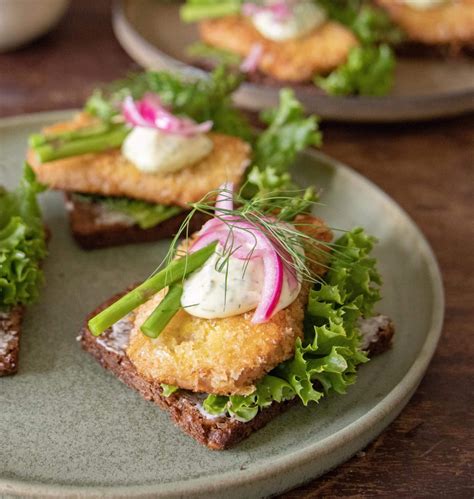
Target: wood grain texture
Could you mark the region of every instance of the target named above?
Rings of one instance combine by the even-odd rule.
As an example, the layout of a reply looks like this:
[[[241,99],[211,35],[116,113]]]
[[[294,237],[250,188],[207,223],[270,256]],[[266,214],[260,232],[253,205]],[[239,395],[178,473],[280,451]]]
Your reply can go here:
[[[474,118],[468,116],[454,120],[397,126],[324,125],[325,141],[323,151],[348,164],[372,180],[399,202],[421,228],[434,248],[444,275],[447,304],[444,332],[436,355],[416,394],[397,420],[370,446],[344,465],[306,486],[287,493],[283,497],[290,498],[386,496],[392,497],[470,497],[474,495],[473,475],[474,449],[472,434],[474,423],[473,311],[474,295],[473,197],[474,175]],[[104,0],[75,0],[65,18],[54,31],[34,44],[9,54],[0,55],[0,116],[33,111],[77,106],[97,83],[110,80],[137,68],[114,39],[110,21],[110,3]]]

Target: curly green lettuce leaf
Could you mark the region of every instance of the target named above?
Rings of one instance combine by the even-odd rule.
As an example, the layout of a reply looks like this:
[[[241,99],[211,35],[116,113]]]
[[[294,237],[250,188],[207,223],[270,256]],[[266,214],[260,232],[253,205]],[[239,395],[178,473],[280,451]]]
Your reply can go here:
[[[386,12],[379,8],[364,4],[355,17],[351,25],[352,29],[361,41],[366,44],[371,44],[386,43],[392,45],[398,44],[404,39],[404,35],[401,29],[393,23],[391,19]]]
[[[131,218],[140,228],[145,229],[151,228],[168,219],[173,217],[184,210],[177,206],[164,205],[152,203],[140,200],[122,197],[113,197],[82,194],[76,193],[75,197],[83,202],[88,202],[99,203],[108,211],[121,213]]]
[[[26,164],[24,174],[17,189],[11,192],[0,188],[0,309],[4,310],[16,305],[29,305],[37,299],[40,286],[44,279],[40,264],[46,254],[45,236],[41,218],[41,213],[36,197],[38,193],[44,190],[43,186],[37,182],[33,170]]]
[[[0,186],[0,229],[5,227],[13,216],[19,216],[36,231],[42,228],[41,214],[39,206],[37,202],[37,194],[44,191],[45,187],[37,181],[34,172],[29,165],[25,165],[23,175],[18,186],[14,191],[10,192]]]
[[[174,393],[180,389],[176,386],[163,383],[161,385],[162,390],[162,394],[164,397],[168,397],[172,395]]]
[[[268,126],[256,137],[253,148],[253,159],[252,164],[248,171],[246,181],[242,190],[242,195],[247,199],[269,199],[273,196],[278,204],[278,195],[294,196],[294,202],[285,207],[285,214],[281,219],[292,220],[296,214],[308,211],[312,203],[317,200],[317,195],[312,187],[303,192],[293,181],[289,169],[298,154],[310,145],[320,146],[322,139],[321,134],[318,128],[318,118],[313,115],[306,118],[302,104],[296,99],[292,90],[283,88],[280,93],[279,105],[275,108],[262,112],[260,118]]]
[[[321,145],[322,137],[318,127],[318,118],[314,115],[306,117],[301,103],[296,99],[292,90],[283,88],[280,92],[279,105],[275,108],[263,111],[260,118],[267,126],[256,138],[253,149],[254,152],[252,166],[248,171],[247,180],[242,195],[248,199],[260,196],[268,198],[269,193],[277,197],[278,193],[288,195],[292,193],[301,197],[301,191],[292,180],[289,169],[299,153],[307,147]],[[302,197],[306,203],[309,199],[309,192]],[[315,198],[314,192],[312,198],[313,202]]]
[[[347,61],[342,65],[325,77],[317,76],[314,81],[319,86],[328,93],[332,95],[365,95],[382,96],[387,94],[393,86],[395,59],[392,49],[386,43],[378,46],[362,46],[354,47],[349,54]]]
[[[346,26],[353,31],[360,41],[364,44],[372,44],[385,43],[396,44],[402,41],[404,37],[403,33],[398,26],[394,24],[386,12],[382,9],[375,6],[366,0],[317,0],[316,2],[326,10],[328,17]]]
[[[320,198],[313,185],[302,191],[293,181],[291,175],[287,172],[278,173],[275,168],[269,167],[263,170],[255,166],[248,172],[247,179],[248,184],[243,187],[244,193],[252,192],[252,199],[249,206],[258,205],[260,209],[264,206],[267,211],[278,211],[280,220],[288,221],[292,221],[297,215],[310,212],[314,204]],[[285,202],[282,206],[282,196],[285,196]]]
[[[261,410],[275,402],[281,402],[297,398],[305,405],[319,400],[330,393],[344,394],[349,386],[355,382],[357,366],[369,360],[360,348],[360,338],[357,321],[360,316],[371,316],[374,305],[380,298],[379,288],[381,280],[376,268],[376,261],[369,256],[375,240],[359,228],[345,234],[336,241],[329,265],[329,270],[324,283],[316,285],[310,293],[306,316],[305,338],[296,340],[294,357],[282,363],[258,383],[255,391],[247,396],[223,396],[209,395],[202,405],[208,413],[215,415],[228,414],[241,421],[249,421]]]
[[[313,82],[331,95],[372,95],[377,96],[386,95],[391,89],[393,84],[395,64],[395,56],[389,45],[395,45],[401,42],[404,37],[403,33],[392,21],[384,10],[372,5],[366,0],[316,0],[326,10],[330,18],[348,27],[358,38],[361,45],[352,49],[346,62],[325,77],[317,76]]]
[[[105,120],[112,120],[119,112],[119,105],[128,94],[136,99],[140,99],[146,92],[158,93],[165,104],[170,106],[177,114],[185,115],[200,123],[211,119],[214,123],[213,130],[219,132],[239,137],[245,140],[251,140],[253,135],[249,124],[241,112],[233,106],[231,97],[242,81],[242,77],[227,71],[223,65],[213,71],[209,78],[192,81],[181,76],[164,71],[149,71],[131,75],[127,78],[113,83],[103,90],[97,90],[86,103],[85,110],[91,114]]]
[[[275,108],[262,111],[260,119],[268,126],[257,138],[254,148],[254,158],[253,163],[263,169],[271,166],[277,173],[286,173],[299,152],[310,146],[320,146],[322,141],[321,133],[318,129],[318,120],[316,116],[306,116],[302,105],[296,98],[292,90],[285,88],[280,91],[279,105]]]
[[[256,388],[255,392],[247,396],[232,395],[234,396],[210,395],[203,401],[203,407],[206,412],[212,415],[217,416],[229,415],[240,421],[246,422],[251,420],[257,415],[259,410],[269,406],[274,402],[283,402],[295,398],[295,392],[291,385],[282,378],[270,375],[266,375],[259,383]]]
[[[377,239],[366,234],[362,228],[356,228],[340,237],[335,244],[335,254],[332,260],[330,269],[324,280],[330,286],[337,286],[340,293],[340,300],[345,303],[349,303],[361,313],[356,317],[351,317],[354,324],[360,316],[369,317],[373,314],[374,305],[381,299],[380,288],[382,281],[376,266],[376,259],[369,256]],[[345,311],[347,316],[350,311]]]

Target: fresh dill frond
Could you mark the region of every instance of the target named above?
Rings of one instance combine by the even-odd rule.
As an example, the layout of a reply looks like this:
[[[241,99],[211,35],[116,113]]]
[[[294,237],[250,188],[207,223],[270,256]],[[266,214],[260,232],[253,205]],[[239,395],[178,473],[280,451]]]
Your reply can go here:
[[[245,273],[258,243],[257,233],[261,233],[269,239],[287,269],[295,270],[298,278],[313,284],[325,282],[312,270],[315,266],[328,269],[329,254],[336,259],[340,253],[336,243],[322,241],[303,229],[312,225],[303,219],[299,220],[298,215],[310,214],[312,207],[318,204],[313,190],[294,190],[288,193],[271,194],[258,196],[249,200],[242,195],[242,189],[238,194],[224,187],[210,192],[199,201],[189,204],[190,211],[174,237],[162,265],[168,265],[174,257],[185,255],[187,246],[192,236],[189,232],[190,222],[197,213],[220,220],[228,228],[228,234],[225,242],[220,250],[215,269],[226,274],[226,289],[230,258],[240,249],[235,236],[236,231],[244,231],[251,241],[253,237],[254,244],[249,244],[247,256],[244,260],[243,273]],[[217,197],[233,201],[234,209],[220,208],[216,209],[215,204]],[[300,206],[297,210],[291,210],[288,206]],[[184,235],[186,243],[179,243]],[[243,227],[241,222],[248,224]]]

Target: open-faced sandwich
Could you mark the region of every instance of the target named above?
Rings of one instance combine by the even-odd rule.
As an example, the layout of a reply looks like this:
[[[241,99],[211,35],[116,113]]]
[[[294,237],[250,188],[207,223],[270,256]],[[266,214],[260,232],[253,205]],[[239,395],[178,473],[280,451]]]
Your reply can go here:
[[[21,323],[25,306],[29,305],[37,299],[40,285],[43,281],[43,273],[41,269],[41,263],[46,254],[45,230],[42,222],[41,215],[36,196],[44,188],[36,180],[33,171],[26,165],[23,176],[17,189],[10,192],[0,186],[0,376],[14,374],[18,368],[18,361]]]
[[[383,95],[389,91],[392,84],[395,61],[390,45],[399,42],[402,36],[400,30],[395,28],[386,12],[365,0],[270,0],[254,1],[232,0],[223,2],[218,0],[188,0],[181,10],[181,19],[186,22],[198,22],[201,41],[189,48],[190,54],[204,61],[218,59],[236,63],[241,63],[240,67],[251,79],[259,81],[263,78],[266,83],[277,82],[290,82],[294,84],[315,84],[331,94],[346,94]]]
[[[355,382],[357,368],[373,354],[384,352],[390,345],[394,328],[389,318],[374,313],[374,305],[380,298],[380,280],[375,261],[370,255],[374,242],[362,229],[355,229],[334,240],[332,232],[323,221],[311,214],[313,192],[258,192],[250,201],[227,184],[194,205],[188,219],[180,229],[188,238],[179,244],[176,236],[162,267],[140,285],[113,298],[93,312],[80,337],[83,348],[125,383],[168,411],[179,426],[201,443],[212,449],[226,449],[250,435],[292,404],[316,402],[329,393],[343,394],[349,385]],[[191,218],[198,212],[210,218],[196,234],[188,231]]]
[[[115,84],[106,92],[96,92],[89,100],[84,110],[70,122],[53,125],[30,137],[29,159],[40,181],[48,186],[65,192],[73,236],[82,247],[89,249],[119,244],[147,241],[170,237],[179,229],[189,210],[188,203],[195,202],[227,180],[242,186],[252,165],[276,164],[280,174],[290,164],[298,151],[319,141],[316,118],[304,116],[302,110],[289,91],[282,92],[279,109],[265,113],[266,131],[255,133],[243,115],[231,105],[231,96],[241,79],[218,67],[209,80],[192,82],[165,72],[145,72]],[[198,216],[192,222],[194,230],[199,228],[204,220]]]
[[[423,44],[449,46],[455,50],[465,47],[474,49],[474,0],[374,0],[378,5],[387,11],[393,21],[403,29],[409,40]]]

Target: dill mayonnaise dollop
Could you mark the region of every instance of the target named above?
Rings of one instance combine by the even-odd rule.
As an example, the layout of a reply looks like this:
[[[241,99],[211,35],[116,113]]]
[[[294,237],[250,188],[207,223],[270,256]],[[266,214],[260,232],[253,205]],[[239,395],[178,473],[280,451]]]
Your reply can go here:
[[[162,132],[156,129],[137,126],[127,136],[122,146],[122,154],[141,171],[152,173],[163,173],[174,172],[190,166],[207,156],[213,149],[213,141],[206,134],[198,134],[191,136],[186,136]]]
[[[291,7],[291,13],[285,18],[277,20],[271,11],[263,11],[255,13],[251,17],[252,22],[256,28],[265,38],[276,41],[282,41],[302,37],[306,35],[324,23],[327,17],[324,10],[313,2],[304,0]]]
[[[241,260],[234,257],[221,257],[222,247],[218,246],[216,251],[201,268],[191,274],[184,282],[184,289],[181,299],[181,304],[187,313],[199,317],[209,319],[227,317],[242,314],[256,308],[261,299],[264,278],[263,263],[262,258],[256,258],[249,260]],[[301,289],[301,284],[299,280],[296,286],[290,287],[286,273],[284,273],[282,290],[276,311],[282,310],[291,304],[297,297]]]

